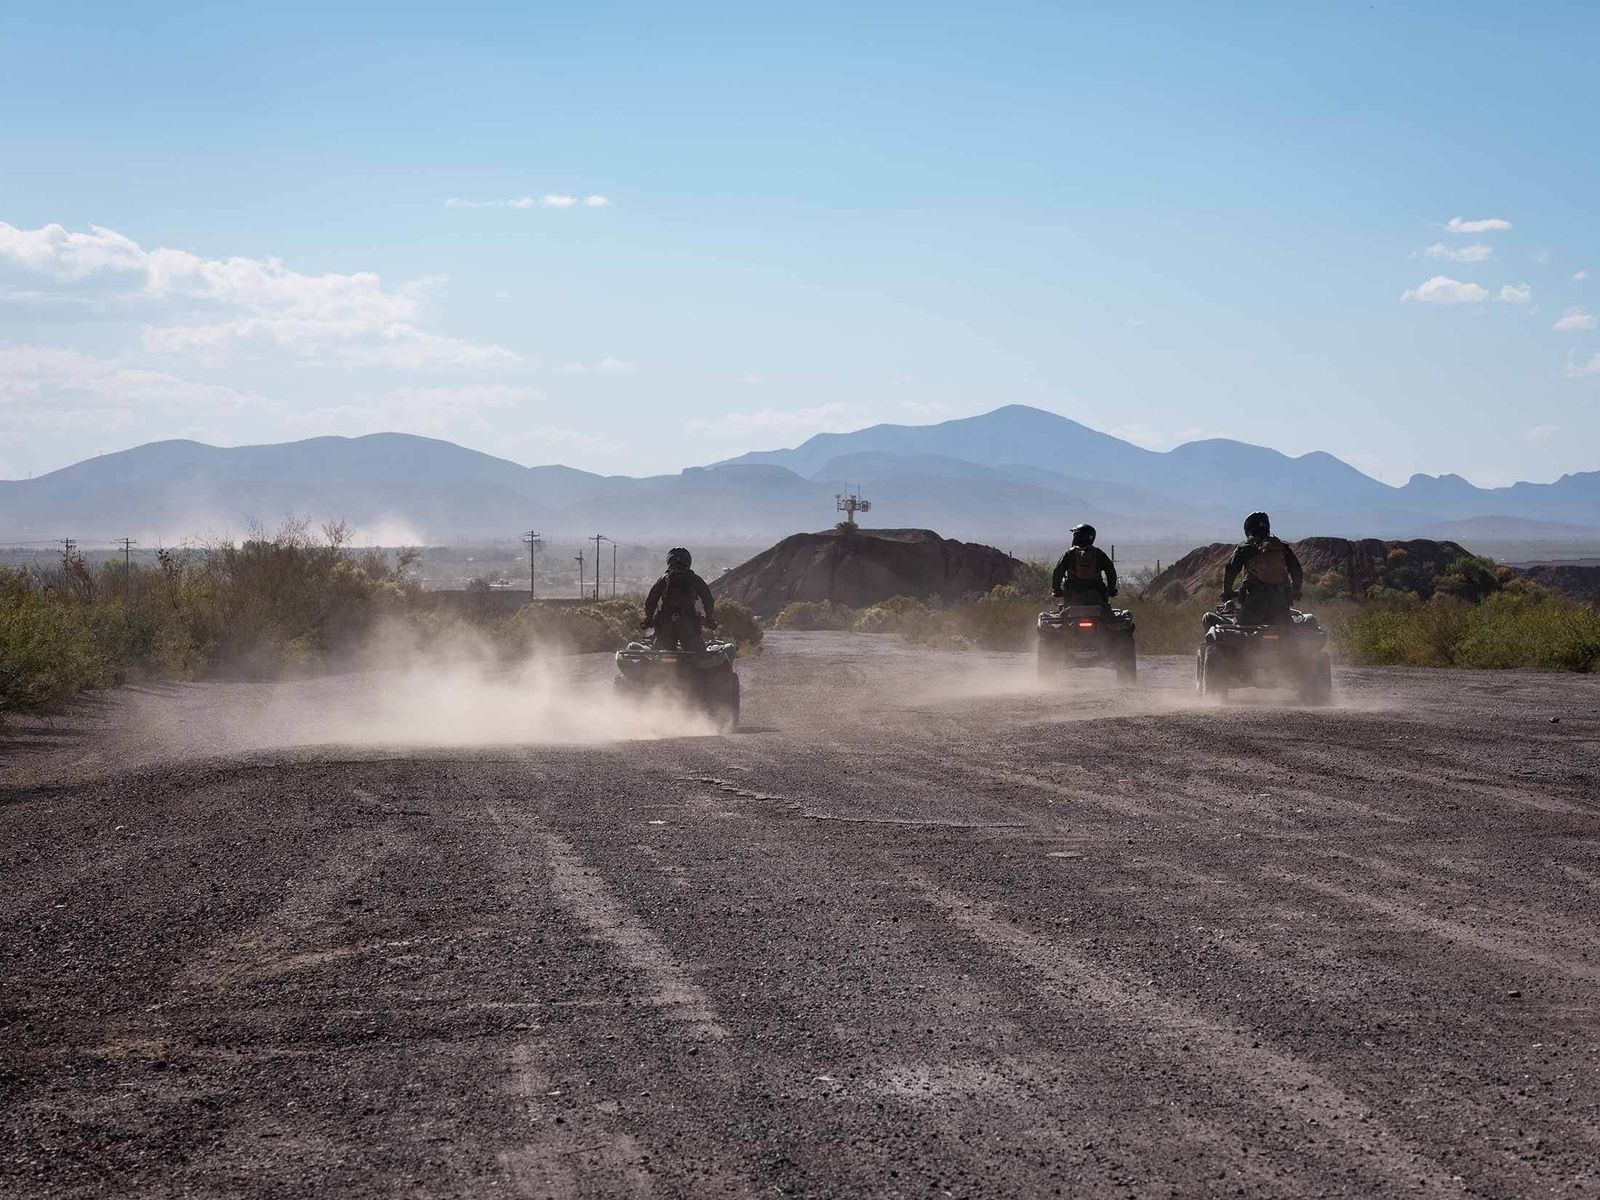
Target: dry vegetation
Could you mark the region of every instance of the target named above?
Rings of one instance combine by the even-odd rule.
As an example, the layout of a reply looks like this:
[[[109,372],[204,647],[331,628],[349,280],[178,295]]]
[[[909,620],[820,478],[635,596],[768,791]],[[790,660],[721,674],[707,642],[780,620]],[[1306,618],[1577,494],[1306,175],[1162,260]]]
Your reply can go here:
[[[639,599],[615,599],[577,607],[529,605],[509,617],[473,619],[438,608],[409,578],[410,552],[353,551],[343,526],[328,526],[316,535],[303,523],[290,522],[273,534],[259,533],[240,543],[161,553],[155,566],[135,566],[125,574],[121,564],[108,563],[93,571],[78,557],[47,573],[0,569],[0,713],[48,708],[86,689],[106,687],[131,679],[187,679],[217,675],[271,677],[351,666],[387,643],[419,649],[468,637],[512,661],[538,654],[613,651],[638,634]],[[741,605],[718,605],[723,632],[751,651],[760,645],[761,627]]]
[[[1314,609],[1331,632],[1337,657],[1353,664],[1488,668],[1531,667],[1586,672],[1600,671],[1600,609],[1552,593],[1482,559],[1461,559],[1430,581],[1431,596],[1424,601],[1409,578],[1403,558],[1395,558],[1381,581],[1361,596],[1351,596],[1333,576],[1310,582],[1304,606]],[[1018,584],[1003,586],[963,604],[946,606],[899,596],[860,611],[825,601],[790,604],[773,622],[775,628],[893,633],[938,649],[1031,650],[1037,614],[1050,603],[1039,563]],[[1198,646],[1202,615],[1216,601],[1204,598],[1174,603],[1155,599],[1127,601],[1136,615],[1138,648],[1141,654],[1189,654]],[[1150,581],[1137,575],[1124,581],[1120,604]]]

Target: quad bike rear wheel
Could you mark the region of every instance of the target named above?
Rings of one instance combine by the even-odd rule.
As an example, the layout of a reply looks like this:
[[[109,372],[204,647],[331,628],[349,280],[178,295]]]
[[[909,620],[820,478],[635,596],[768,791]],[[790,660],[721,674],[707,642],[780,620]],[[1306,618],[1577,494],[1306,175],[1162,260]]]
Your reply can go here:
[[[1062,670],[1061,652],[1054,638],[1038,637],[1036,649],[1036,666],[1039,679],[1054,679]]]
[[[1118,650],[1115,664],[1116,676],[1119,683],[1133,685],[1137,680],[1137,659],[1135,645],[1130,637]]]
[[[1301,698],[1307,704],[1319,706],[1329,704],[1332,699],[1332,683],[1331,658],[1325,650],[1316,656],[1301,687]]]
[[[1201,696],[1227,699],[1228,688],[1224,681],[1223,668],[1215,646],[1207,641],[1196,653],[1197,690]]]

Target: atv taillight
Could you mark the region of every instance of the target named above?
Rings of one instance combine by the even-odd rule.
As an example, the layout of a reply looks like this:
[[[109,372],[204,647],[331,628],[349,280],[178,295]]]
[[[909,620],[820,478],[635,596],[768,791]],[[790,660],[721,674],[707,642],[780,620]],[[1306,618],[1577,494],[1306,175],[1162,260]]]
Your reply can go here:
[[[1095,622],[1091,620],[1081,620],[1077,622],[1078,628],[1094,628]]]
[[[1280,640],[1280,635],[1276,634],[1262,634],[1262,640]]]

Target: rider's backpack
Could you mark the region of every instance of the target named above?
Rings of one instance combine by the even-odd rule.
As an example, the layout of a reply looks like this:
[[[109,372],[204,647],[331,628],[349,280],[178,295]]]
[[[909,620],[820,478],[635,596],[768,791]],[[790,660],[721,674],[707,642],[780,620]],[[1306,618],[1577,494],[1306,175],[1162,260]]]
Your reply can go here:
[[[1072,576],[1076,581],[1098,585],[1101,573],[1097,556],[1092,548],[1080,547],[1075,550],[1072,568]]]
[[[1289,582],[1286,550],[1282,542],[1274,537],[1257,544],[1257,553],[1245,564],[1246,573],[1253,579],[1261,583],[1271,585],[1283,585]]]
[[[696,614],[696,591],[693,585],[693,572],[686,570],[669,570],[665,577],[666,585],[661,599],[660,614],[667,618],[694,618]]]

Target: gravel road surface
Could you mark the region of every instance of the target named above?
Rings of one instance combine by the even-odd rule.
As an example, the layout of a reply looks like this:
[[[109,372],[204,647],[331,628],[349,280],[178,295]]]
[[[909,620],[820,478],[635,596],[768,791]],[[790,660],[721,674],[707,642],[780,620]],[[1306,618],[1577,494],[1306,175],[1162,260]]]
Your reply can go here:
[[[1201,704],[1187,660],[1148,660],[1135,690],[1095,670],[1042,693],[1019,656],[920,654],[890,638],[790,633],[745,665],[745,730],[715,737],[671,714],[619,710],[597,659],[533,679],[440,668],[267,685],[221,683],[123,690],[57,721],[12,725],[0,762],[0,1196],[272,1196],[1600,1196],[1600,679],[1531,673],[1343,670],[1334,709],[1304,710],[1269,692]]]

